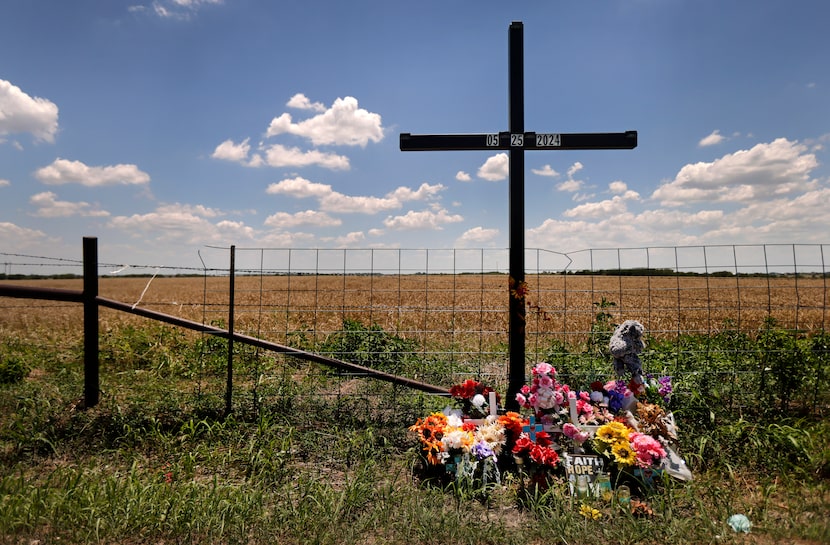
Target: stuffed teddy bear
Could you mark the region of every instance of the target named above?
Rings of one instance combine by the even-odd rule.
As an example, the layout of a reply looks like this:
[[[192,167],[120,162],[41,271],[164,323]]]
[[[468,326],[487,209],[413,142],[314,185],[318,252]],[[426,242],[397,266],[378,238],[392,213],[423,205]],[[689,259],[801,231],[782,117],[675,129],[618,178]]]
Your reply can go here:
[[[634,320],[626,320],[616,328],[609,342],[610,351],[614,359],[614,369],[619,377],[627,372],[631,373],[633,382],[637,384],[643,384],[642,365],[639,356],[646,346],[643,339],[644,329],[642,324]]]

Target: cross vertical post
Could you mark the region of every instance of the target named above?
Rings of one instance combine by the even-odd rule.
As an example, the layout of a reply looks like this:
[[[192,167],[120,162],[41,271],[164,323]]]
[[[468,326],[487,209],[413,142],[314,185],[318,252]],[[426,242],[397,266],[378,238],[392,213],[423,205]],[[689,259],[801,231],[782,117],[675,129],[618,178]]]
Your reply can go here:
[[[400,147],[401,151],[500,150],[509,150],[509,278],[508,282],[509,304],[509,358],[506,409],[518,412],[519,406],[516,397],[525,381],[526,350],[525,344],[526,328],[525,231],[524,150],[565,150],[632,149],[637,146],[637,131],[618,133],[547,133],[525,132],[524,123],[523,22],[512,22],[509,29],[508,48],[509,131],[481,134],[419,135],[400,133]]]
[[[515,398],[524,383],[526,352],[525,342],[526,328],[525,237],[524,215],[525,217],[524,147],[511,147],[509,153],[509,306],[509,354],[508,387],[506,403],[508,408],[514,408]],[[509,97],[509,131],[511,135],[524,134],[524,81],[523,58],[523,25],[519,22],[513,22],[509,29],[508,45]]]

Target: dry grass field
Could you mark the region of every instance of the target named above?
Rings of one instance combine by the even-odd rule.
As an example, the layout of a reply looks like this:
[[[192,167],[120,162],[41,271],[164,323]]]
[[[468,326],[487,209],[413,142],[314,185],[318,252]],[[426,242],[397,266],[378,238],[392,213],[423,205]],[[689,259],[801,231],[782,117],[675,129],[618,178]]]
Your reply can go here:
[[[508,325],[508,276],[498,274],[472,275],[365,275],[244,276],[235,278],[235,330],[279,342],[298,330],[318,336],[341,330],[344,319],[352,319],[422,343],[452,344],[469,343],[489,345],[506,342]],[[632,318],[643,323],[650,337],[673,337],[679,334],[711,334],[726,328],[752,333],[762,327],[770,316],[782,328],[811,332],[828,329],[828,280],[820,277],[759,277],[530,275],[527,279],[527,333],[529,339],[557,339],[570,344],[584,341],[598,312],[608,312],[613,323]],[[229,279],[225,277],[202,277],[116,278],[100,278],[99,294],[108,298],[199,322],[227,324],[229,305]],[[76,304],[0,297],[0,328],[9,334],[37,331],[48,336],[80,336],[82,309]],[[27,280],[3,282],[13,285],[75,289],[82,289],[81,280]],[[100,309],[101,329],[141,319],[109,309]]]

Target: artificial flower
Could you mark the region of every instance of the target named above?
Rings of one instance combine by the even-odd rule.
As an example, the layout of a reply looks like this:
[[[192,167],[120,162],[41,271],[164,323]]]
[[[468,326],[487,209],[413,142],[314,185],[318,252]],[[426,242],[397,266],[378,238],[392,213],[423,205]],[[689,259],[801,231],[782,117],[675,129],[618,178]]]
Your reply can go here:
[[[410,427],[409,430],[417,433],[422,445],[422,448],[429,463],[437,465],[443,462],[443,457],[441,456],[444,451],[442,440],[445,432],[448,426],[448,417],[442,413],[434,413],[423,419],[418,419],[415,424]]]
[[[631,466],[638,462],[637,453],[632,448],[630,444],[626,442],[615,443],[611,448],[611,452],[614,457],[614,461],[619,464],[625,466]]]
[[[567,423],[563,425],[562,430],[563,434],[577,444],[580,445],[590,438],[590,433],[581,430],[576,426],[571,423]]]
[[[630,429],[622,423],[617,421],[613,421],[600,427],[596,433],[595,439],[599,442],[609,445],[627,440]]]
[[[666,452],[660,442],[648,435],[637,432],[633,432],[629,435],[629,439],[632,450],[636,453],[636,464],[642,468],[647,468],[657,463],[666,456]]]
[[[580,514],[584,517],[590,520],[598,520],[602,517],[602,513],[598,510],[586,504],[582,504],[580,508]]]

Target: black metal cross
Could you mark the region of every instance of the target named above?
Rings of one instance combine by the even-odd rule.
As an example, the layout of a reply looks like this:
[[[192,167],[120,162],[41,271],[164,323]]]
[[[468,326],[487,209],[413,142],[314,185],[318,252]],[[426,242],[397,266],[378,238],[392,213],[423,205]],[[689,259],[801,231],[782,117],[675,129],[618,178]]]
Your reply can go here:
[[[637,145],[637,131],[618,133],[573,133],[569,134],[524,132],[524,119],[523,22],[512,22],[509,29],[509,131],[486,134],[415,135],[408,133],[400,133],[400,150],[405,151],[487,150],[509,150],[509,363],[506,407],[510,410],[518,410],[518,403],[515,398],[525,381],[525,325],[526,313],[524,197],[524,150],[535,150],[634,149]]]

